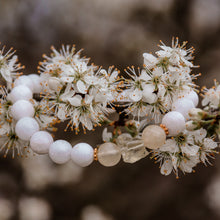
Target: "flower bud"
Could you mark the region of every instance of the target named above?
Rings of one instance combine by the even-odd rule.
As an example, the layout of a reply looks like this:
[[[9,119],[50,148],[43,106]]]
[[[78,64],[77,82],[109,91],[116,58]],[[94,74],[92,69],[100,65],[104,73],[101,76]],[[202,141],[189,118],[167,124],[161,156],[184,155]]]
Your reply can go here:
[[[188,121],[187,123],[186,121],[186,130],[190,131],[194,131],[197,127],[198,129],[198,124],[196,122],[192,121]]]
[[[196,120],[204,119],[204,118],[206,114],[206,112],[199,108],[193,108],[189,110],[189,113],[188,113],[191,119]]]
[[[49,88],[52,90],[55,90],[53,91],[60,89],[58,88],[62,86],[62,85],[59,79],[55,77],[51,77],[48,81]]]

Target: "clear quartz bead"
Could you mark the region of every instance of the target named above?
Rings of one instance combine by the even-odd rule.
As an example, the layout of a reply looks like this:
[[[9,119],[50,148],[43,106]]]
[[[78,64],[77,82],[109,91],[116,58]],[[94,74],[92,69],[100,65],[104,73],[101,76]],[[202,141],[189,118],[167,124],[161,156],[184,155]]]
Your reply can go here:
[[[121,149],[123,161],[127,163],[134,163],[141,159],[145,157],[149,154],[145,147],[144,146],[143,141],[139,138],[132,138],[131,134],[125,133],[121,135],[116,139],[116,143]]]

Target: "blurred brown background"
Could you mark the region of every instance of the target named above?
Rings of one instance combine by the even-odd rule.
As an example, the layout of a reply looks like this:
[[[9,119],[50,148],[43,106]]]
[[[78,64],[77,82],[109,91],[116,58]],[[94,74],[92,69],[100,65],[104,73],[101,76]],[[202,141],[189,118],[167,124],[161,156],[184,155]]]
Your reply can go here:
[[[63,44],[77,44],[77,49],[84,48],[84,55],[91,57],[92,62],[98,65],[102,65],[106,68],[113,64],[122,70],[129,65],[141,66],[143,62],[142,52],[154,52],[160,39],[170,46],[172,36],[177,36],[182,40],[189,40],[189,45],[196,48],[196,54],[195,64],[201,65],[200,69],[195,69],[195,73],[202,72],[202,77],[197,81],[201,85],[212,86],[212,79],[217,78],[220,82],[220,0],[74,0],[0,0],[0,41],[9,48],[13,46],[16,50],[20,61],[26,66],[25,74],[36,72],[37,65],[43,53],[50,53],[50,46],[54,45],[59,48]],[[146,158],[132,165],[121,162],[118,166],[111,168],[106,168],[96,163],[82,170],[71,163],[61,166],[56,166],[45,156],[37,156],[26,159],[0,159],[0,220],[115,220],[176,219],[180,220],[203,219],[215,220],[220,219],[220,157],[213,161],[213,167],[197,166],[195,174],[190,174],[182,177],[177,181],[173,175],[166,177],[161,175],[158,166]],[[90,133],[86,136],[75,136],[70,132],[57,134],[57,138],[67,139],[73,143],[80,141],[87,141],[94,146],[101,141],[101,130],[98,129],[94,140],[94,133]],[[64,125],[59,129],[63,129]]]

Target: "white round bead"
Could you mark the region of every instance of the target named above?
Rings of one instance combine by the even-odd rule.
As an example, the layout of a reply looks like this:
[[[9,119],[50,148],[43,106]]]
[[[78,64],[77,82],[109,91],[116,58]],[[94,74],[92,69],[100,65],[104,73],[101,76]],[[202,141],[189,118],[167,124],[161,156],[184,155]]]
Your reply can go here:
[[[31,137],[35,132],[39,131],[39,127],[38,122],[34,119],[30,117],[25,117],[23,118],[22,118],[16,123],[15,128],[16,135],[21,139],[27,141],[29,141]]]
[[[110,142],[106,142],[108,143],[101,144],[98,149],[97,154],[98,160],[103,166],[110,167],[115,165],[120,161],[121,157],[121,153],[120,148],[115,144]]]
[[[50,145],[49,150],[49,155],[52,161],[58,164],[63,164],[69,161],[70,160],[72,147],[70,143],[64,140],[57,140]]]
[[[197,107],[199,102],[199,97],[197,93],[193,90],[188,93],[189,94],[184,95],[184,98],[186,98],[192,101],[194,105],[194,107]]]
[[[16,120],[18,120],[24,117],[33,117],[35,112],[35,110],[31,102],[30,102],[26,100],[19,100],[13,104],[11,108],[11,113],[12,117]]]
[[[45,131],[39,131],[35,133],[31,136],[30,142],[30,146],[32,150],[38,154],[45,154],[49,152],[49,148],[50,146],[53,142],[53,138],[51,134]]]
[[[190,109],[194,108],[194,105],[192,101],[186,98],[180,98],[182,99],[178,99],[173,103],[172,108],[172,110],[175,111],[180,112],[185,118],[186,119],[187,119],[188,121],[189,117],[188,113]]]
[[[92,147],[89,144],[85,143],[78,143],[80,144],[76,144],[72,149],[71,154],[71,158],[74,163],[82,167],[85,167],[89,165],[93,162],[94,156],[94,151]]]
[[[19,77],[14,81],[14,87],[21,85],[27,86],[32,92],[33,90],[33,86],[34,86],[32,81],[31,78],[27,77],[29,76],[23,75]]]
[[[165,125],[169,132],[169,135],[174,136],[181,132],[185,129],[185,120],[184,116],[180,113],[176,111],[171,111],[164,115],[163,119],[162,120],[162,124]]]
[[[42,91],[42,87],[41,82],[42,81],[39,75],[35,74],[31,74],[27,76],[31,79],[31,80],[33,84],[33,93],[40,93]]]
[[[14,87],[8,97],[10,101],[11,100],[14,103],[19,100],[28,100],[32,99],[33,95],[31,90],[26,86],[22,85],[20,85],[15,87]]]
[[[166,136],[165,132],[160,126],[156,125],[149,125],[143,130],[142,134],[142,138],[145,146],[150,149],[157,149],[161,147],[165,142],[166,140]]]

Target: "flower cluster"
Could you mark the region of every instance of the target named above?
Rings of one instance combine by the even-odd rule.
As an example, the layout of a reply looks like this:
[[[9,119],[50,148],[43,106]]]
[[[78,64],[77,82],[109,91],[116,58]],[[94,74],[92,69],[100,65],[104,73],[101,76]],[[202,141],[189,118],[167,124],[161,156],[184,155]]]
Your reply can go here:
[[[217,110],[220,108],[220,85],[216,82],[218,81],[214,80],[214,84],[213,88],[208,89],[205,87],[204,86],[202,90],[203,92],[203,97],[204,97],[202,101],[202,105],[206,107],[206,109],[210,109]]]
[[[41,62],[39,67],[40,75],[44,83],[44,89],[42,95],[46,101],[46,105],[49,106],[48,114],[52,114],[62,121],[69,120],[68,126],[72,131],[75,127],[76,134],[78,132],[80,123],[84,129],[92,130],[94,126],[100,125],[100,123],[106,120],[108,114],[113,112],[113,109],[108,107],[114,99],[114,95],[116,91],[116,86],[114,83],[118,77],[118,71],[113,69],[113,67],[109,68],[108,72],[94,65],[89,65],[89,59],[80,57],[80,51],[75,54],[75,47],[70,48],[70,46],[65,47],[63,46],[59,53],[55,48],[51,47],[53,52],[51,57],[44,56],[45,60]]]
[[[161,50],[156,52],[157,57],[149,53],[143,53],[144,61],[144,69],[138,71],[138,75],[133,68],[130,68],[126,71],[130,78],[125,80],[126,88],[123,94],[129,102],[129,106],[126,112],[129,113],[138,118],[148,116],[150,120],[154,120],[155,123],[159,123],[163,115],[164,114],[172,109],[172,103],[180,97],[187,95],[195,86],[193,81],[199,74],[195,75],[191,74],[192,68],[197,67],[191,62],[192,58],[193,48],[185,49],[186,41],[181,46],[178,42],[179,39],[173,40],[172,47],[166,46],[162,43]]]
[[[208,157],[212,157],[216,152],[215,148],[217,147],[217,143],[213,141],[213,139],[207,137],[207,133],[205,129],[200,129],[192,132],[186,131],[179,134],[175,137],[170,139],[167,139],[165,144],[159,149],[153,151],[153,156],[156,161],[160,163],[161,171],[162,175],[169,175],[173,170],[178,178],[178,168],[184,173],[189,173],[193,172],[193,168],[199,163],[201,162],[205,164],[210,163]]]

